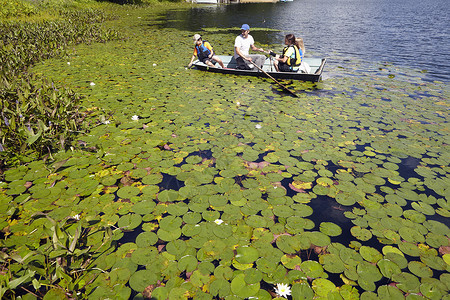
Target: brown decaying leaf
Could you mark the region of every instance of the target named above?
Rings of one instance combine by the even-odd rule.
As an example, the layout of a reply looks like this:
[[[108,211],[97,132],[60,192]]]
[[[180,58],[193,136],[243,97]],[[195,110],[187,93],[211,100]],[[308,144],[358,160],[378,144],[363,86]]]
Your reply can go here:
[[[298,192],[299,193],[305,193],[307,192],[303,189],[297,188],[296,187],[291,184],[293,183],[289,183],[289,187],[294,191]]]
[[[439,251],[440,255],[449,254],[450,254],[450,246],[441,246],[440,248],[439,246]]]

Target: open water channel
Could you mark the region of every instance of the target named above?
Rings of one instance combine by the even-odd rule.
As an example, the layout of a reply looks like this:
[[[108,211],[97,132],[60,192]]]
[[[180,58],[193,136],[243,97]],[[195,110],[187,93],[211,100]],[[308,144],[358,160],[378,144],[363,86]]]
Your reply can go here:
[[[450,10],[446,0],[414,0],[410,1],[392,0],[371,0],[367,1],[349,0],[338,1],[330,0],[295,0],[291,2],[206,6],[182,12],[170,12],[167,16],[169,21],[167,24],[176,28],[194,31],[207,27],[228,28],[233,26],[238,27],[243,23],[248,23],[252,27],[277,29],[281,31],[268,34],[264,32],[253,32],[256,42],[269,44],[284,43],[284,34],[291,33],[303,37],[308,51],[320,56],[331,58],[331,63],[345,65],[349,63],[347,59],[357,58],[373,62],[386,62],[429,72],[429,78],[450,81],[450,53],[448,40],[450,39]],[[169,22],[175,18],[178,22]]]
[[[152,296],[158,299],[242,299],[247,298],[272,299],[280,282],[288,285],[291,292],[286,298],[387,299],[439,299],[448,294],[450,278],[449,221],[450,211],[449,91],[447,6],[444,1],[295,1],[290,3],[230,5],[159,11],[125,8],[113,25],[129,39],[77,47],[67,57],[45,61],[32,70],[50,77],[58,85],[65,84],[85,96],[81,109],[88,112],[89,132],[79,135],[73,150],[53,154],[48,170],[41,161],[7,172],[1,187],[2,204],[20,207],[15,222],[9,224],[7,243],[23,251],[29,241],[40,241],[46,222],[28,222],[30,214],[42,211],[55,220],[75,222],[91,228],[89,236],[76,247],[92,246],[94,270],[89,270],[81,296],[94,299]],[[306,39],[307,55],[329,58],[322,83],[285,82],[300,98],[293,98],[265,79],[213,74],[185,68],[193,52],[192,34],[199,33],[212,43],[218,53],[230,54],[241,23],[250,23],[254,37],[262,46],[280,49],[283,35],[290,31]],[[101,232],[107,227],[113,232],[112,242]]]

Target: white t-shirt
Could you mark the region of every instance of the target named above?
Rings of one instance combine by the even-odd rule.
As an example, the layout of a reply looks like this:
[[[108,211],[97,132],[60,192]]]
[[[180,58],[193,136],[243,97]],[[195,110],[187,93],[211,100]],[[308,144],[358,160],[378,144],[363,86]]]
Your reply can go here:
[[[250,46],[254,44],[254,40],[252,36],[250,35],[247,36],[247,38],[244,38],[241,33],[241,35],[237,36],[235,40],[235,46],[234,44],[235,49],[237,46],[239,48],[242,55],[247,56],[249,55],[249,52]],[[239,56],[236,52],[236,49],[234,51],[234,56],[236,60]]]

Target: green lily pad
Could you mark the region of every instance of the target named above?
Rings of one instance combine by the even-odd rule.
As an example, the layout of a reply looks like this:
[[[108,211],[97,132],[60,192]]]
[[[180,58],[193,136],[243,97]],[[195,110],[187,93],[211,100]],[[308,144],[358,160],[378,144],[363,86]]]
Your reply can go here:
[[[239,263],[243,264],[247,264],[255,262],[259,257],[259,253],[258,250],[250,246],[241,246],[243,247],[238,247],[236,250],[237,254],[236,254],[235,258]]]
[[[359,276],[358,283],[360,279],[362,279],[368,283],[373,282],[373,283],[381,279],[382,275],[379,271],[378,267],[368,262],[363,261],[357,265],[357,272]]]
[[[158,251],[153,247],[147,247],[143,248],[138,248],[132,252],[131,257],[131,261],[137,264],[138,265],[148,265],[152,264],[152,263],[158,254]]]
[[[187,213],[189,209],[187,204],[181,202],[179,203],[173,203],[167,206],[167,212],[172,215],[175,216],[182,216],[186,213]]]
[[[161,229],[158,230],[157,234],[160,239],[164,241],[173,241],[177,239],[181,236],[182,230],[181,232],[181,228],[177,228],[170,231],[166,230],[161,228]]]
[[[333,223],[329,222],[322,222],[319,229],[321,232],[329,236],[338,236],[342,233],[342,229],[337,225]]]
[[[399,266],[394,262],[387,259],[382,259],[377,262],[377,265],[381,272],[383,276],[388,278],[392,278],[393,275],[402,273],[401,272],[401,270]]]
[[[158,240],[158,239],[157,235],[153,232],[143,232],[139,234],[136,239],[136,245],[139,247],[147,247],[156,244],[156,243]]]
[[[230,296],[231,290],[231,285],[229,281],[224,279],[218,279],[211,282],[210,287],[210,292],[213,296],[217,296],[223,298],[227,297],[225,296]]]
[[[331,273],[340,273],[344,272],[345,268],[344,264],[338,255],[334,254],[326,254],[321,256],[320,255],[319,261],[323,266],[323,268],[327,271]]]
[[[415,261],[410,261],[408,264],[408,269],[415,275],[421,278],[427,278],[432,277],[433,273],[433,272],[431,269],[421,262]]]
[[[359,250],[362,257],[369,262],[373,263],[377,263],[379,260],[383,258],[383,255],[377,250],[371,247],[366,246],[362,246]]]
[[[119,227],[125,230],[131,230],[137,227],[141,224],[142,220],[142,218],[140,215],[136,214],[128,214],[121,217],[118,222],[118,227]]]
[[[300,267],[303,272],[309,277],[314,278],[322,277],[324,273],[323,267],[318,263],[319,262],[309,260],[302,262],[302,263]]]
[[[392,279],[393,281],[397,282],[397,287],[403,291],[404,292],[411,293],[415,293],[419,292],[419,289],[420,283],[417,277],[409,273],[403,272],[399,274],[395,274]]]
[[[300,243],[297,237],[288,235],[282,235],[277,238],[276,243],[277,247],[282,251],[285,253],[289,254],[296,253],[299,249],[300,251]]]
[[[281,259],[281,263],[287,268],[289,269],[293,269],[297,266],[300,266],[302,262],[301,258],[299,256],[295,255],[290,255],[284,254]]]
[[[172,202],[176,200],[177,200],[178,196],[178,192],[173,190],[162,190],[158,195],[158,200],[162,202]]]
[[[420,291],[422,295],[429,299],[442,299],[446,294],[448,297],[448,290],[446,286],[438,280],[434,278],[424,278],[420,286]]]
[[[142,215],[151,214],[156,206],[156,204],[154,201],[150,200],[145,200],[134,204],[131,209],[132,212]]]
[[[419,249],[416,244],[415,244],[408,242],[400,242],[398,245],[398,246],[402,253],[404,253],[410,256],[417,257],[421,254],[419,254]]]
[[[195,270],[197,268],[198,264],[197,258],[191,255],[184,255],[178,262],[178,269],[181,271],[191,272]]]
[[[157,283],[158,277],[153,270],[140,270],[131,275],[129,282],[130,286],[134,291],[138,292],[142,292],[148,286]]]
[[[362,241],[367,241],[371,239],[372,237],[372,233],[368,230],[359,226],[353,226],[351,229],[351,234],[358,239]]]
[[[309,284],[302,282],[300,283],[295,283],[292,285],[291,294],[293,299],[297,299],[312,300],[314,297],[314,291],[310,286]]]
[[[247,284],[245,281],[245,274],[239,274],[232,280],[231,285],[231,291],[237,296],[243,298],[248,298],[253,296],[257,294],[260,288],[260,286],[259,282],[255,284]]]
[[[138,195],[140,192],[139,188],[138,188],[134,186],[124,186],[117,191],[117,194],[120,198],[125,199],[129,199],[134,196]]]
[[[330,281],[326,279],[322,278],[318,278],[313,280],[312,284],[312,288],[314,291],[316,295],[323,297],[327,297],[329,293],[331,293],[335,291],[336,290],[336,286]]]
[[[388,285],[385,285],[378,287],[377,291],[379,299],[390,299],[394,300],[398,299],[402,299],[405,297],[404,296],[401,290],[400,290],[396,287]]]

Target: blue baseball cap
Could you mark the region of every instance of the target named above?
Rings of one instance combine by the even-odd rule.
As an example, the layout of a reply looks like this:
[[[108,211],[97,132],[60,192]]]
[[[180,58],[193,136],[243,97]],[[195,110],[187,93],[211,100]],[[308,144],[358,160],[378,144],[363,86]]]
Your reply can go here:
[[[241,26],[241,30],[250,30],[250,28],[248,24],[244,24]]]

